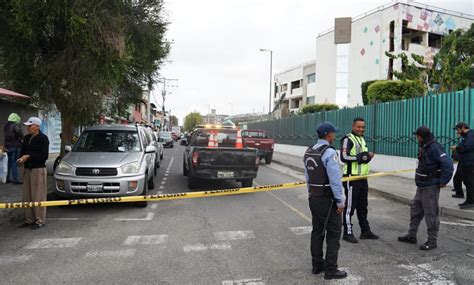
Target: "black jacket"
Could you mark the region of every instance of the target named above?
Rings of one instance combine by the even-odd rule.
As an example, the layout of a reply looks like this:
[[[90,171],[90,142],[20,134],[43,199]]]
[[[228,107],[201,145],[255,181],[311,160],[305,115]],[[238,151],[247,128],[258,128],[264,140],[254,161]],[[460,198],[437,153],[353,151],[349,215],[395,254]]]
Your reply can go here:
[[[455,155],[457,160],[458,160],[461,165],[472,166],[474,166],[474,130],[469,130],[463,137],[461,141],[456,147]]]
[[[24,138],[22,147],[20,157],[24,155],[30,155],[30,157],[25,163],[25,168],[28,169],[41,168],[45,167],[46,160],[48,159],[49,153],[49,141],[46,135],[40,132],[37,136],[33,136],[30,134]]]
[[[4,127],[4,144],[5,148],[9,149],[10,148],[20,148],[22,145],[22,140],[24,136],[20,124],[12,122],[7,122]]]
[[[451,180],[454,170],[453,163],[450,157],[446,153],[445,149],[442,145],[435,141],[434,137],[431,136],[423,142],[419,147],[418,160],[418,166],[415,180],[418,187],[425,187],[439,185],[446,185]],[[426,179],[422,179],[422,175],[426,177]]]

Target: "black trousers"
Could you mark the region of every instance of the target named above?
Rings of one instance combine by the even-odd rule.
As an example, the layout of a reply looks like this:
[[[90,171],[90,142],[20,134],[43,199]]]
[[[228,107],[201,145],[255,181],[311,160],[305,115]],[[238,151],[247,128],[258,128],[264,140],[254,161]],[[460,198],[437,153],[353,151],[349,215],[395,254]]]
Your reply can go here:
[[[457,167],[455,174],[453,178],[453,183],[456,195],[460,196],[464,196],[463,189],[462,190],[463,177],[462,172],[462,168],[460,164],[458,164]]]
[[[473,204],[474,204],[474,166],[470,166],[464,165],[462,167],[462,174],[464,183],[466,187],[466,202]]]
[[[362,232],[370,231],[369,223],[367,219],[368,213],[368,184],[367,180],[356,180],[358,181],[344,182],[343,185],[345,190],[346,200],[346,207],[344,211],[343,219],[344,223],[344,234],[353,234],[352,216],[356,210],[359,223]]]
[[[309,204],[312,216],[312,223],[313,229],[311,235],[311,251],[313,268],[320,267],[325,265],[327,272],[331,273],[336,271],[338,267],[337,260],[338,262],[338,253],[340,246],[341,231],[342,221],[341,216],[336,213],[336,205],[332,198],[324,196],[310,196],[309,200]],[[323,257],[323,246],[325,235],[327,245],[325,259]],[[323,231],[328,213],[329,216],[325,231]]]

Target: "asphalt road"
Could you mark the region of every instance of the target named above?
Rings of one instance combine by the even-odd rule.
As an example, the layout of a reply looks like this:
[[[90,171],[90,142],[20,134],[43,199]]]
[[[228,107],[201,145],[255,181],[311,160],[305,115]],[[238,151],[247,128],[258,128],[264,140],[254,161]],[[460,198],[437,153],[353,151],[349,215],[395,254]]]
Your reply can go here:
[[[74,206],[48,209],[48,226],[39,230],[20,229],[14,224],[0,224],[0,284],[33,283],[176,284],[413,284],[474,284],[474,222],[443,218],[437,250],[421,252],[417,246],[398,243],[396,236],[406,233],[408,225],[408,207],[373,195],[369,196],[369,218],[373,231],[382,237],[376,241],[361,241],[355,245],[341,241],[339,265],[350,274],[345,280],[326,282],[321,275],[312,275],[309,247],[310,217],[305,189],[301,188],[260,193],[151,203],[147,208],[142,209],[126,204]],[[182,176],[182,146],[171,149],[165,149],[165,157],[159,170],[154,193],[172,193],[188,191],[186,178]],[[261,166],[255,184],[262,185],[294,181],[295,179],[267,166]],[[214,183],[201,185],[203,189],[217,189],[227,187],[238,187],[239,183]],[[421,243],[426,240],[426,229],[423,223],[418,238]]]

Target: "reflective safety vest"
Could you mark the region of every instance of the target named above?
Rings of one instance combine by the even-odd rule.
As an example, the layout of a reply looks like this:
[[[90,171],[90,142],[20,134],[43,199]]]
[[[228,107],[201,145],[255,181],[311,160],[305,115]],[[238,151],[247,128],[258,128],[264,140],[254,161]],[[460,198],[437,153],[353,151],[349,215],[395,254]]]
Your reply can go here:
[[[343,171],[344,175],[350,175],[354,176],[369,175],[369,164],[367,163],[360,164],[356,161],[354,162],[348,162],[344,164]],[[358,136],[350,133],[346,136],[353,142],[353,147],[349,151],[349,156],[356,156],[363,152],[368,152],[368,150],[364,137]],[[349,173],[349,167],[351,168]]]

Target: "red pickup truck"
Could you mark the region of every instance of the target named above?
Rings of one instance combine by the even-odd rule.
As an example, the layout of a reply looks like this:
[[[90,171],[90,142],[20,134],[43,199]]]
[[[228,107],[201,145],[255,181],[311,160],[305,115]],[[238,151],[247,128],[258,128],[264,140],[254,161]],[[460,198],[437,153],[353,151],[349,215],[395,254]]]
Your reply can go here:
[[[266,164],[270,164],[272,160],[274,145],[274,140],[268,137],[265,130],[252,130],[248,129],[246,130],[242,130],[241,134],[242,136],[244,147],[256,148],[258,151],[257,155],[258,155],[260,159],[264,158]]]

